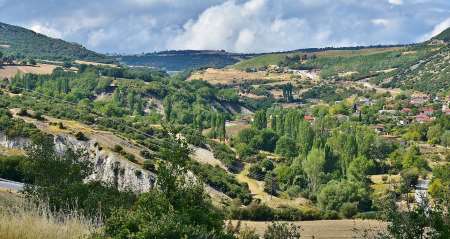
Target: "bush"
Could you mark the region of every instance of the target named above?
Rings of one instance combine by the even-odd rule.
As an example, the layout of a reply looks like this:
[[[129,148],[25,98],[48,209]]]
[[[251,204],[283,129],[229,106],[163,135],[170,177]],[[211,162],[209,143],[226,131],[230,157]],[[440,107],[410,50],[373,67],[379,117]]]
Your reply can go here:
[[[342,205],[340,208],[340,214],[345,218],[351,218],[358,212],[358,208],[356,203],[353,203],[347,202],[343,204]]]
[[[80,141],[87,141],[88,139],[82,132],[78,132],[75,134],[75,138]]]
[[[120,153],[123,151],[123,147],[119,145],[115,145],[113,149],[111,149],[115,152]]]
[[[17,156],[14,156],[10,157],[0,157],[0,178],[2,178],[15,181],[23,182],[24,180],[23,167],[24,157]]]
[[[292,223],[288,224],[288,223],[273,222],[271,225],[270,224],[264,234],[264,239],[299,239],[301,232],[300,234],[301,229],[300,226],[298,226]]]
[[[369,220],[378,220],[382,218],[381,212],[373,211],[370,211],[366,212],[362,212],[358,213],[353,217],[355,218]]]
[[[125,153],[124,157],[128,160],[134,163],[137,163],[137,161],[134,155],[127,153]]]

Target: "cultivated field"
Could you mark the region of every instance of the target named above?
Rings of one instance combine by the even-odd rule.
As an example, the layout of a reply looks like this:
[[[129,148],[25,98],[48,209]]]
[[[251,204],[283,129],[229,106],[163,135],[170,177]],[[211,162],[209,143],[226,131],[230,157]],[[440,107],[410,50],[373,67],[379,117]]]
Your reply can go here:
[[[117,67],[117,65],[113,64],[100,63],[96,62],[84,61],[80,60],[76,60],[75,63],[80,64],[90,65],[97,66],[102,66],[113,67]]]
[[[229,85],[239,84],[245,82],[251,82],[258,81],[267,82],[271,82],[290,81],[292,76],[293,75],[288,74],[278,73],[269,73],[261,71],[255,72],[247,72],[235,69],[218,69],[208,68],[208,69],[200,71],[195,72],[190,76],[188,80],[203,80],[208,82],[214,85],[218,84]]]
[[[384,222],[373,220],[321,220],[317,221],[306,221],[292,222],[301,227],[301,239],[334,239],[367,238],[374,238],[375,235],[386,229],[386,223]],[[246,226],[249,228],[254,228],[259,235],[263,235],[270,222],[241,221],[241,228]],[[367,231],[367,236],[362,235],[364,231]]]
[[[43,74],[51,74],[53,71],[57,66],[56,65],[46,64],[38,64],[35,66],[22,66],[18,65],[6,66],[0,66],[0,79],[9,78],[14,77],[18,72],[21,73]]]

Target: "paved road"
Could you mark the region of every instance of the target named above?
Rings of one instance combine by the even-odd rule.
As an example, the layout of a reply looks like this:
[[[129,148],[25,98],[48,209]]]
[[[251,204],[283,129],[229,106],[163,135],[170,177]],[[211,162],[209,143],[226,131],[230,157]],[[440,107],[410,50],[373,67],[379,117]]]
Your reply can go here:
[[[0,177],[0,189],[4,189],[8,190],[19,191],[23,189],[24,188],[24,184],[22,183],[11,181],[5,179],[1,179]]]

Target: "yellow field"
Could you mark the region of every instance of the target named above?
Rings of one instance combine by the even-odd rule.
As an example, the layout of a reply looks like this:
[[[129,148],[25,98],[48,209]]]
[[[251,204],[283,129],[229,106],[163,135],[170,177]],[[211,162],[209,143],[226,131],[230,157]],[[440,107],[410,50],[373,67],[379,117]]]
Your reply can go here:
[[[373,238],[377,233],[386,229],[386,223],[384,222],[373,220],[321,220],[317,221],[306,221],[292,222],[301,227],[301,238],[328,239],[367,238]],[[269,224],[269,222],[241,221],[241,228],[246,227],[255,229],[257,234],[262,236],[264,232]],[[368,230],[368,235],[364,238],[362,234],[364,230]]]
[[[18,195],[0,191],[0,235],[1,239],[73,239],[86,238],[96,229],[94,225],[86,219],[74,213],[70,215],[66,215],[60,214],[56,215],[52,213],[45,207],[38,207],[31,203],[26,202]]]
[[[208,82],[214,85],[219,84],[230,85],[237,84],[250,81],[255,81],[259,80],[264,81],[272,81],[276,82],[283,81],[290,81],[292,75],[288,74],[280,73],[268,73],[260,71],[258,72],[247,72],[235,69],[218,69],[208,68],[208,69],[200,71],[195,72],[190,76],[188,80],[203,80]]]
[[[56,65],[46,64],[38,64],[35,66],[23,66],[17,65],[9,66],[0,66],[0,79],[6,78],[10,78],[14,76],[19,72],[20,73],[44,74],[51,74],[53,71],[57,66]]]
[[[76,59],[75,63],[80,64],[90,65],[97,66],[105,66],[112,67],[116,67],[118,66],[114,64],[110,64],[100,63],[87,61],[77,60]]]

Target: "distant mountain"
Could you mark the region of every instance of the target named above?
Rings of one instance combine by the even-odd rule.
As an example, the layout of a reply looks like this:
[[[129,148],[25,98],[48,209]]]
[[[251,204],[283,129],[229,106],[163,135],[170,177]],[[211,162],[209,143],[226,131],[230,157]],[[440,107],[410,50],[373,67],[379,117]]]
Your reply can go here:
[[[70,43],[62,40],[49,37],[24,28],[3,23],[0,23],[0,50],[7,55],[14,55],[24,57],[28,57],[51,60],[77,59],[90,61],[103,62],[108,62],[112,61],[112,58],[86,49],[85,47],[75,43]]]
[[[154,53],[150,53],[138,55],[129,55],[119,56],[118,61],[131,66],[147,66],[154,67],[170,71],[180,71],[192,69],[197,69],[207,67],[222,68],[226,66],[234,64],[242,59],[250,58],[255,55],[249,54],[241,54],[229,53],[225,51],[193,50],[181,50],[179,51],[165,51]]]
[[[433,40],[439,40],[443,41],[447,43],[450,43],[450,28],[448,28],[436,36],[431,39]]]

